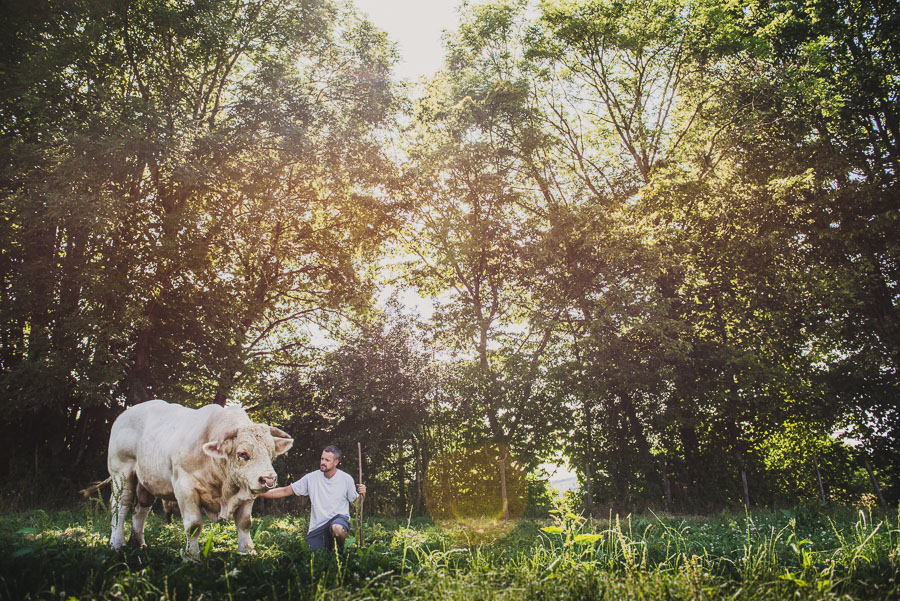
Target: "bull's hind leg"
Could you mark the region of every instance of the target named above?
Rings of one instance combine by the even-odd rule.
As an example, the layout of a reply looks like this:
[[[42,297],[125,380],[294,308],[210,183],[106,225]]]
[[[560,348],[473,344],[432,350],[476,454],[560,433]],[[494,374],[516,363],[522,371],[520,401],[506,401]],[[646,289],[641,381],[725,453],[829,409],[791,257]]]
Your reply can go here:
[[[145,523],[153,503],[155,500],[155,496],[145,489],[138,480],[136,487],[136,501],[133,512],[132,519],[132,533],[129,541],[133,546],[142,547],[146,546],[143,534]]]
[[[115,549],[123,547],[125,543],[124,529],[126,520],[134,499],[134,494],[136,482],[136,477],[133,470],[116,470],[112,475],[112,490],[110,500],[111,522],[111,529],[110,546]]]

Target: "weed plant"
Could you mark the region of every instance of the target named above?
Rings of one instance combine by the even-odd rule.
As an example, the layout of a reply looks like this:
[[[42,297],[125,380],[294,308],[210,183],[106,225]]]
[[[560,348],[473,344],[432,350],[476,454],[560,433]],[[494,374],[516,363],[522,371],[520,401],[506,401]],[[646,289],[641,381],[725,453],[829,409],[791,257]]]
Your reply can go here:
[[[201,556],[196,562],[183,560],[184,537],[178,520],[169,525],[153,513],[146,525],[147,548],[112,551],[108,546],[109,524],[105,508],[94,504],[77,511],[48,512],[41,510],[0,515],[0,599],[120,599],[124,600],[315,599],[513,599],[734,599],[741,600],[822,599],[899,599],[900,516],[804,508],[700,518],[642,515],[592,521],[557,507],[550,522],[436,524],[429,520],[367,520],[364,545],[353,542],[343,554],[310,553],[303,539],[308,526],[307,517],[256,517],[252,529],[257,555],[237,555],[234,523],[206,523],[201,538]]]

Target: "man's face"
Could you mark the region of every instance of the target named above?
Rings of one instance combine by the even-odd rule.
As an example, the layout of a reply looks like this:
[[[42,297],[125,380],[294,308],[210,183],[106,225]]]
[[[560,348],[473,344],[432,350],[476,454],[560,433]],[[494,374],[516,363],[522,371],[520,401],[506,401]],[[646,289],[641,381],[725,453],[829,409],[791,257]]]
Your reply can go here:
[[[320,470],[323,472],[328,473],[332,471],[338,466],[339,460],[335,458],[333,453],[325,451],[323,451],[320,461]]]

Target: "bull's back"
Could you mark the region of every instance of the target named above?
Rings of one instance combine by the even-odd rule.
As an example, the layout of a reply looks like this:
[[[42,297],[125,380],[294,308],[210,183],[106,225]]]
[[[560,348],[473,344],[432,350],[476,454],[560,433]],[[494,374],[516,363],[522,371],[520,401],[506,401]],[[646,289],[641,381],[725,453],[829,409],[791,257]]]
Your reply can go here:
[[[110,473],[115,469],[121,470],[128,464],[138,464],[145,470],[157,471],[165,468],[171,457],[185,453],[187,449],[196,446],[195,438],[202,437],[209,415],[209,411],[192,409],[160,400],[151,400],[129,408],[116,419],[111,430],[108,459]]]

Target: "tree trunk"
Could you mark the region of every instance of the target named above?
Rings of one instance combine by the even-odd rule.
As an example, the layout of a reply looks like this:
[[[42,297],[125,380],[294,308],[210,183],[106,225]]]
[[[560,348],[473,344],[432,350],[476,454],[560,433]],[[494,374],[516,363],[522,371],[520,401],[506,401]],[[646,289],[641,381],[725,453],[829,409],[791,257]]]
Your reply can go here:
[[[416,497],[414,509],[416,515],[421,515],[422,491],[422,462],[420,446],[418,440],[414,439],[414,449],[416,465],[415,472],[415,479]]]
[[[748,511],[750,508],[750,499],[748,482],[745,468],[742,465],[741,470],[741,475],[743,487],[744,503]]]
[[[877,337],[886,348],[896,368],[900,369],[900,326],[897,309],[894,305],[892,292],[880,268],[881,262],[873,251],[867,252],[868,268],[865,279],[868,290],[868,294],[865,300],[870,314],[874,318],[876,326],[881,335]]]
[[[665,508],[666,512],[671,512],[672,501],[671,488],[670,482],[667,471],[667,460],[663,459],[663,483],[665,498]]]
[[[594,513],[593,498],[593,451],[592,428],[592,413],[589,405],[589,401],[585,399],[583,405],[585,416],[586,438],[585,471],[585,482],[586,486],[585,495],[585,509],[588,516],[592,517]]]
[[[137,335],[134,354],[134,359],[130,381],[128,405],[133,405],[153,399],[151,380],[152,376],[150,367],[151,361],[151,342],[156,333],[157,323],[162,310],[161,306],[155,301],[149,301],[145,317],[146,322]]]
[[[608,454],[606,463],[611,480],[614,495],[612,501],[617,510],[624,510],[627,505],[627,488],[625,482],[630,477],[625,474],[630,473],[630,467],[625,464],[626,452],[621,441],[623,437],[622,428],[620,424],[621,412],[616,407],[613,400],[610,410],[604,411],[607,415],[607,443],[615,449],[613,453]]]
[[[650,468],[652,462],[649,443],[647,439],[643,425],[638,417],[635,405],[631,398],[627,393],[619,395],[626,416],[628,421],[628,425],[631,433],[637,446],[643,467]]]
[[[867,458],[865,461],[865,466],[869,475],[878,499],[880,505],[883,509],[887,509],[887,505],[883,495],[877,479],[872,468],[870,461]]]
[[[820,499],[823,504],[826,503],[826,499],[821,475],[817,457],[813,456],[813,461],[818,484],[818,487]]]
[[[742,483],[744,505],[749,512],[750,507],[750,497],[749,488],[746,470],[742,455],[739,451],[735,451],[735,455],[739,466]]]
[[[506,467],[508,452],[505,446],[501,446],[500,468],[501,484],[501,498],[502,506],[501,519],[509,519],[509,506],[507,484],[507,480]]]
[[[86,446],[86,435],[87,425],[92,408],[82,408],[78,415],[75,437],[73,443],[73,447],[78,449],[76,456],[72,464],[73,469],[81,464]]]
[[[218,380],[215,393],[213,399],[213,403],[218,405],[224,407],[230,394],[233,390],[235,379],[237,373],[234,369],[227,368]]]
[[[684,451],[684,457],[689,490],[688,497],[688,501],[695,506],[699,506],[702,496],[699,490],[700,484],[697,475],[698,455],[697,450],[699,446],[697,439],[696,431],[691,425],[682,423],[682,425],[678,428]]]
[[[396,469],[398,484],[398,500],[397,502],[399,515],[406,515],[405,475],[403,467],[404,458],[403,451],[403,443],[401,440],[398,444],[397,462]]]

